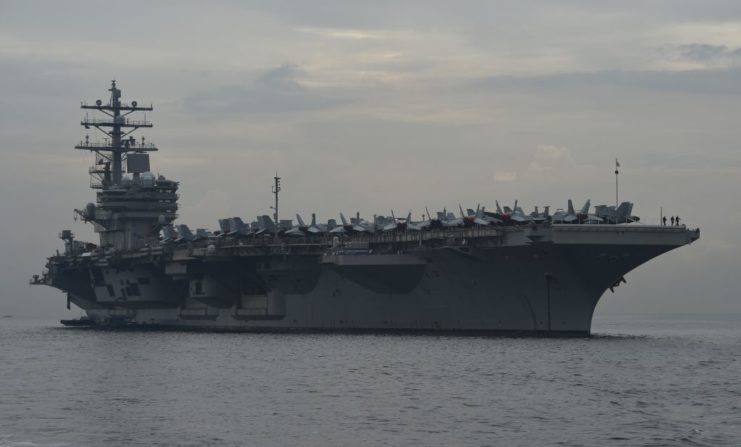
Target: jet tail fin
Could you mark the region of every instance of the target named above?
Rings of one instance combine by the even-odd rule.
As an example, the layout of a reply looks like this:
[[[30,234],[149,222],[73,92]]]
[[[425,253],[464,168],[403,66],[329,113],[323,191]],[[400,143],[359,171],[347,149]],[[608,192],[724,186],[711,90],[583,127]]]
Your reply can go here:
[[[163,242],[169,242],[175,239],[175,233],[172,226],[171,225],[167,225],[162,227],[162,230]]]
[[[484,214],[484,207],[481,207],[478,203],[475,215],[476,218],[482,218]]]
[[[195,237],[187,225],[183,224],[180,224],[176,227],[178,235],[181,239],[191,241],[195,239]]]
[[[306,226],[303,220],[299,214],[297,212],[296,216],[298,223],[300,227],[306,227]]]
[[[575,215],[576,213],[571,199],[568,199],[568,214],[571,215]]]
[[[248,233],[248,226],[244,223],[240,217],[234,217],[229,219],[230,231],[237,233]]]
[[[271,218],[267,215],[262,215],[262,219],[264,226],[267,231],[272,232],[276,230],[276,225]]]
[[[616,211],[616,223],[624,222],[628,222],[630,219],[633,207],[633,203],[629,202],[622,202],[619,206]]]

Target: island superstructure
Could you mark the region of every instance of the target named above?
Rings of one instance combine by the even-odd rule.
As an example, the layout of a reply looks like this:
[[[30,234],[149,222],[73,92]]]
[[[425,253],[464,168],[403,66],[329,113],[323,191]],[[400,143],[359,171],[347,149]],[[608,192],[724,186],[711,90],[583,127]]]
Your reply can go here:
[[[74,147],[94,153],[94,163],[89,172],[97,201],[74,211],[83,221],[92,224],[100,239],[95,243],[77,241],[70,230],[60,232],[65,251],[50,257],[44,271],[30,282],[54,287],[66,293],[68,304],[83,309],[90,324],[101,327],[157,327],[226,330],[324,330],[516,332],[589,335],[594,309],[602,294],[622,284],[627,273],[656,256],[699,239],[699,231],[680,226],[656,226],[639,223],[629,202],[591,209],[589,201],[577,212],[572,205],[551,213],[549,207],[527,214],[517,204],[490,212],[482,207],[456,213],[427,211],[422,220],[380,216],[367,221],[357,216],[318,224],[314,215],[309,224],[296,214],[297,222],[278,219],[280,180],[276,173],[273,188],[275,203],[273,216],[262,215],[250,224],[237,217],[219,219],[219,230],[191,229],[177,222],[178,182],[150,173],[149,154],[158,148],[132,133],[153,124],[137,116],[153,108],[122,102],[121,91],[112,81],[109,100],[81,105],[89,114],[80,123],[103,133],[102,143],[87,137]]]

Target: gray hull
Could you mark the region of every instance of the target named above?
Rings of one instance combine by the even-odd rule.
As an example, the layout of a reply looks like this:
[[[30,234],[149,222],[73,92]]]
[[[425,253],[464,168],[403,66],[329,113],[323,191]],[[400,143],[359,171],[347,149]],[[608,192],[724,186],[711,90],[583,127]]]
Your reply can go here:
[[[537,229],[510,229],[490,235],[440,239],[446,243],[402,241],[394,253],[325,256],[290,252],[257,256],[219,250],[219,256],[200,255],[192,246],[184,253],[173,252],[167,263],[123,262],[117,267],[90,267],[90,280],[85,280],[84,269],[75,270],[83,295],[68,289],[72,302],[85,309],[92,320],[99,324],[154,325],[165,327],[240,330],[423,330],[589,334],[595,306],[605,291],[620,284],[624,275],[648,260],[694,240],[696,233],[677,227],[561,225]],[[139,295],[125,292],[136,282]]]

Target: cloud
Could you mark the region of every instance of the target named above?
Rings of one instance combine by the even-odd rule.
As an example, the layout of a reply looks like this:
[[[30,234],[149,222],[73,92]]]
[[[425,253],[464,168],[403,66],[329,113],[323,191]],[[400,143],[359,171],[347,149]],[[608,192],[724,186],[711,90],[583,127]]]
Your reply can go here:
[[[693,43],[674,45],[666,45],[659,48],[659,52],[662,58],[668,63],[667,68],[677,70],[709,70],[738,67],[741,60],[741,48],[738,47],[734,48],[724,44],[699,43],[695,42]]]
[[[278,91],[292,91],[296,92],[304,90],[298,80],[306,76],[306,73],[295,64],[283,64],[283,65],[270,69],[259,75],[254,83],[256,87],[267,90]]]
[[[741,49],[730,50],[726,45],[713,45],[707,44],[693,43],[678,46],[678,50],[681,57],[692,60],[701,61],[715,60],[728,57],[737,57],[741,55]]]
[[[680,71],[661,70],[635,71],[612,70],[588,72],[574,72],[534,76],[494,76],[472,80],[469,84],[471,88],[487,87],[498,90],[510,90],[514,89],[562,91],[566,89],[584,90],[589,89],[601,89],[612,92],[619,88],[627,91],[674,92],[690,94],[737,95],[741,94],[741,67],[721,67],[713,69],[688,69]]]
[[[532,160],[527,169],[530,171],[534,171],[541,172],[570,167],[573,163],[570,150],[566,147],[551,145],[540,145],[534,155]]]
[[[336,39],[358,40],[377,39],[382,39],[383,37],[381,33],[372,31],[351,29],[316,28],[297,28],[297,31],[304,33],[320,36],[325,38]]]
[[[254,81],[245,85],[224,85],[199,91],[184,98],[182,107],[201,109],[208,112],[221,114],[225,113],[238,114],[303,112],[331,107],[348,102],[349,98],[338,95],[325,94],[317,89],[308,88],[302,84],[302,80],[309,75],[296,64],[284,64],[265,71],[258,75]]]
[[[494,181],[504,183],[517,181],[518,177],[517,172],[511,171],[495,171],[494,176]]]

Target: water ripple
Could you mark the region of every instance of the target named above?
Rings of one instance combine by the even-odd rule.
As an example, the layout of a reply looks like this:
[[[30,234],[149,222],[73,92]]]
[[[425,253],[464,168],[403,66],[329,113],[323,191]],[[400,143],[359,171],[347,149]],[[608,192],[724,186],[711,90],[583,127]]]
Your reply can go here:
[[[596,323],[596,336],[586,339],[547,339],[528,337],[473,337],[400,335],[262,334],[219,334],[176,332],[107,332],[59,329],[54,322],[2,321],[0,360],[0,447],[96,446],[101,445],[303,445],[502,445],[711,446],[738,445],[741,383],[738,373],[741,356],[741,320],[737,318],[682,320],[606,319]]]

